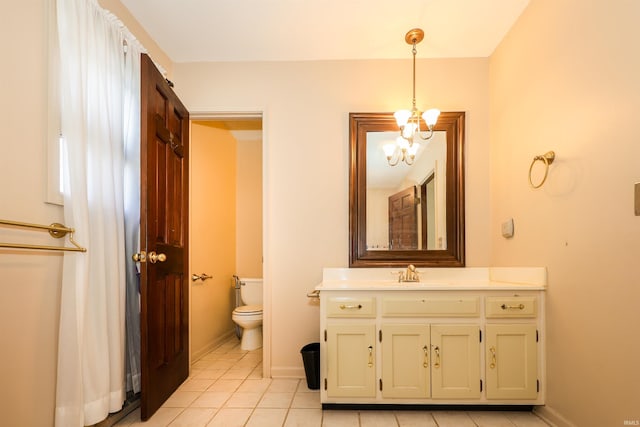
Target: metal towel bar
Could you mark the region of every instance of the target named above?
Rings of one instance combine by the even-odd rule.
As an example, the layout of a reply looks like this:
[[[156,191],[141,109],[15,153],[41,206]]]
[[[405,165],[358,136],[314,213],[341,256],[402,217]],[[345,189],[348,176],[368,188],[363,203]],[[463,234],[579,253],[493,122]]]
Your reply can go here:
[[[87,249],[79,245],[73,238],[74,229],[58,223],[53,223],[50,225],[43,225],[0,219],[0,225],[5,225],[40,230],[47,230],[51,236],[58,239],[69,235],[69,241],[74,247],[59,246],[39,245],[12,243],[0,243],[0,248],[8,248],[34,250],[67,251],[82,252],[86,252]]]

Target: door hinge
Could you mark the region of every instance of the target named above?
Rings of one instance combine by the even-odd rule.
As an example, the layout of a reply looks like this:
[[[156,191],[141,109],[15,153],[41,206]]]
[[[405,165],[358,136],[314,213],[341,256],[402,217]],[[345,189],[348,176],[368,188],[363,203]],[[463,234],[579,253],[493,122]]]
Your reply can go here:
[[[326,343],[327,339],[327,331],[325,328],[324,333],[324,340]]]
[[[382,379],[379,379],[379,390],[382,391],[383,389],[383,384]]]
[[[325,377],[324,382],[324,389],[327,390],[327,380]]]
[[[379,330],[379,342],[382,342],[382,330]]]
[[[536,342],[539,342],[539,332],[540,331],[536,330]]]
[[[483,390],[483,382],[481,378],[480,383],[480,392],[484,391]]]

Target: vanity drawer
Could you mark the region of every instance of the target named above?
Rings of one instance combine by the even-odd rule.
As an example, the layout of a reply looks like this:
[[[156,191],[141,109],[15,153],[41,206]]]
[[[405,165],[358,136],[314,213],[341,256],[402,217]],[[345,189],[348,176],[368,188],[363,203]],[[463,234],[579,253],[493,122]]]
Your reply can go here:
[[[486,318],[532,318],[537,316],[537,298],[533,296],[528,297],[487,297],[485,303]]]
[[[364,297],[360,298],[350,297],[332,297],[327,299],[327,317],[350,317],[373,318],[376,316],[375,298],[371,297]]]
[[[388,317],[411,317],[415,316],[428,317],[475,317],[479,316],[479,297],[471,296],[453,296],[451,297],[428,297],[384,298],[382,301],[382,315]]]

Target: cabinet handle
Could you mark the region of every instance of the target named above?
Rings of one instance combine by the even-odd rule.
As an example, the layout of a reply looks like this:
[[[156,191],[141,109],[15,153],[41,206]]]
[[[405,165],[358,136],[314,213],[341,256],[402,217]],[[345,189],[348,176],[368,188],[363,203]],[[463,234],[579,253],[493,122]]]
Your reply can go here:
[[[489,365],[491,369],[495,369],[496,365],[496,351],[495,347],[491,346],[489,350],[491,354],[491,358],[490,365]]]
[[[438,346],[437,345],[434,349],[435,355],[436,355],[436,359],[434,363],[434,367],[437,368],[441,367],[440,366],[440,351]]]
[[[362,307],[362,305],[361,304],[355,305],[348,305],[342,304],[338,307],[343,310],[346,309],[361,309]]]
[[[368,367],[372,367],[373,365],[373,348],[374,347],[370,346],[368,348],[369,353],[368,366]]]
[[[425,345],[423,348],[424,356],[423,367],[426,368],[428,367],[428,347]]]
[[[511,305],[503,304],[499,307],[504,310],[511,309],[516,309],[523,310],[525,306],[523,306],[525,305],[521,303],[517,305]]]

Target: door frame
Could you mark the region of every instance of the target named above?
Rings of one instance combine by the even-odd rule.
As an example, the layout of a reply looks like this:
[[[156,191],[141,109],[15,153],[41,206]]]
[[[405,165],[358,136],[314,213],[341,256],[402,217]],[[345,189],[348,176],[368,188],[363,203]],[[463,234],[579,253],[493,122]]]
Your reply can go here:
[[[263,371],[263,377],[267,378],[271,377],[271,347],[272,325],[272,298],[270,266],[269,261],[270,234],[267,228],[270,202],[268,187],[268,164],[266,155],[268,146],[267,130],[268,124],[266,108],[249,108],[238,110],[226,110],[190,111],[190,124],[195,121],[211,121],[229,119],[249,119],[262,118],[262,225],[263,287],[263,345],[262,349]],[[191,344],[192,323],[190,318],[189,329],[190,346],[189,353],[191,362],[192,353]],[[191,304],[192,300],[191,287],[189,287],[189,312],[191,317]],[[191,269],[191,262],[189,262],[189,278],[193,273]],[[190,180],[193,168],[189,168]],[[190,196],[190,209],[193,200]],[[190,139],[190,151],[193,146]],[[189,222],[190,234],[192,224]],[[191,197],[191,185],[189,191]],[[191,240],[189,243],[191,251]],[[192,138],[192,132],[189,137]]]

